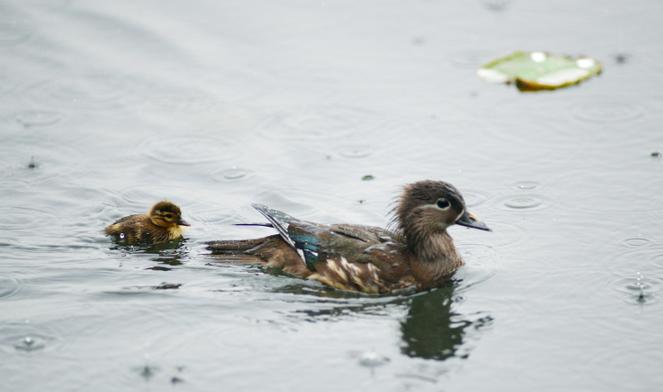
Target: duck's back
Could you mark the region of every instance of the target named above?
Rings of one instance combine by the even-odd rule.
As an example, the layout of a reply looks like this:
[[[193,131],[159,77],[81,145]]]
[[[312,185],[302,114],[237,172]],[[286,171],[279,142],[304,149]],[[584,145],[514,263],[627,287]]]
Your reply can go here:
[[[337,289],[375,294],[388,292],[413,286],[415,284],[405,252],[405,246],[397,235],[383,228],[359,225],[342,224],[326,225],[297,219],[286,214],[263,206],[255,207],[266,216],[279,235],[252,240],[230,241],[216,241],[209,243],[209,248],[215,254],[243,262],[259,262],[267,267],[282,271],[298,277],[315,280]]]
[[[120,219],[105,228],[105,234],[111,236],[116,241],[132,245],[135,244],[150,244],[164,242],[168,241],[168,232],[152,223],[148,216],[141,214],[134,214]]]
[[[327,230],[322,231],[317,249],[317,256],[312,266],[315,271],[309,278],[339,289],[351,291],[357,291],[376,294],[390,292],[412,286],[415,282],[412,276],[405,252],[405,246],[395,234],[382,228],[377,227],[358,225],[339,224],[328,226]]]

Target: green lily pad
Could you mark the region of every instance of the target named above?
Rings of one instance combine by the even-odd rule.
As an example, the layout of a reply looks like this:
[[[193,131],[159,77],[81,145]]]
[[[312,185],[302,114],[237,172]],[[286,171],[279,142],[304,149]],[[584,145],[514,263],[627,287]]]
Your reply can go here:
[[[577,84],[593,76],[600,74],[603,66],[595,59],[583,56],[577,57],[558,55],[542,52],[533,52],[517,51],[509,55],[494,60],[482,66],[478,71],[479,76],[488,81],[508,84],[515,83],[518,88],[523,91],[552,90]]]

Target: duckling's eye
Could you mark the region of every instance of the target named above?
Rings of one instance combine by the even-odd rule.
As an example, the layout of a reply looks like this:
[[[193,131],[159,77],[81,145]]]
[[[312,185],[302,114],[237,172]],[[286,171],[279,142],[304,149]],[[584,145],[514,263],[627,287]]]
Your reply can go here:
[[[171,213],[168,213],[164,214],[164,216],[166,219],[171,220],[173,218],[173,214]]]
[[[439,208],[443,210],[445,210],[450,207],[450,203],[447,199],[443,198],[441,198],[437,200],[436,205]]]

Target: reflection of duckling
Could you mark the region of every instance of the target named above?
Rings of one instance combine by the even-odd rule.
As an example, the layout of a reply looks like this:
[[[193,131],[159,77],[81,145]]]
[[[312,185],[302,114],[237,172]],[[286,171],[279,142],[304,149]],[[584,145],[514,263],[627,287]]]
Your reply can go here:
[[[190,226],[190,224],[183,220],[181,216],[181,211],[179,207],[171,202],[163,200],[157,203],[151,208],[147,214],[137,214],[128,216],[120,219],[105,228],[105,234],[111,236],[117,241],[132,245],[140,243],[145,244],[158,244],[181,238],[183,230],[181,226]]]

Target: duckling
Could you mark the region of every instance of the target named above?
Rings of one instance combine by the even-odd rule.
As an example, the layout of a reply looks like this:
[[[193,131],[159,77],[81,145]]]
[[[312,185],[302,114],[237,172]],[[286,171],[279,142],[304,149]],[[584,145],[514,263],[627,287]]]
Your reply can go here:
[[[118,220],[105,228],[105,234],[113,237],[113,239],[129,245],[142,244],[149,244],[149,245],[166,243],[171,240],[176,240],[182,238],[183,231],[182,226],[190,226],[190,224],[183,220],[181,216],[181,211],[179,207],[170,201],[164,200],[157,203],[149,210],[147,214],[136,214],[124,217]]]
[[[486,231],[492,231],[473,214],[467,211],[463,197],[457,189],[447,182],[426,180],[406,185],[392,213],[391,229],[351,224],[321,224],[301,220],[263,205],[253,204],[254,208],[264,216],[269,223],[241,224],[251,226],[265,226],[274,228],[279,234],[257,239],[217,241],[208,242],[208,248],[212,254],[224,260],[232,260],[244,263],[256,264],[297,277],[316,281],[336,289],[373,294],[382,294],[410,288],[421,290],[438,287],[446,282],[463,263],[447,230],[453,224]]]

